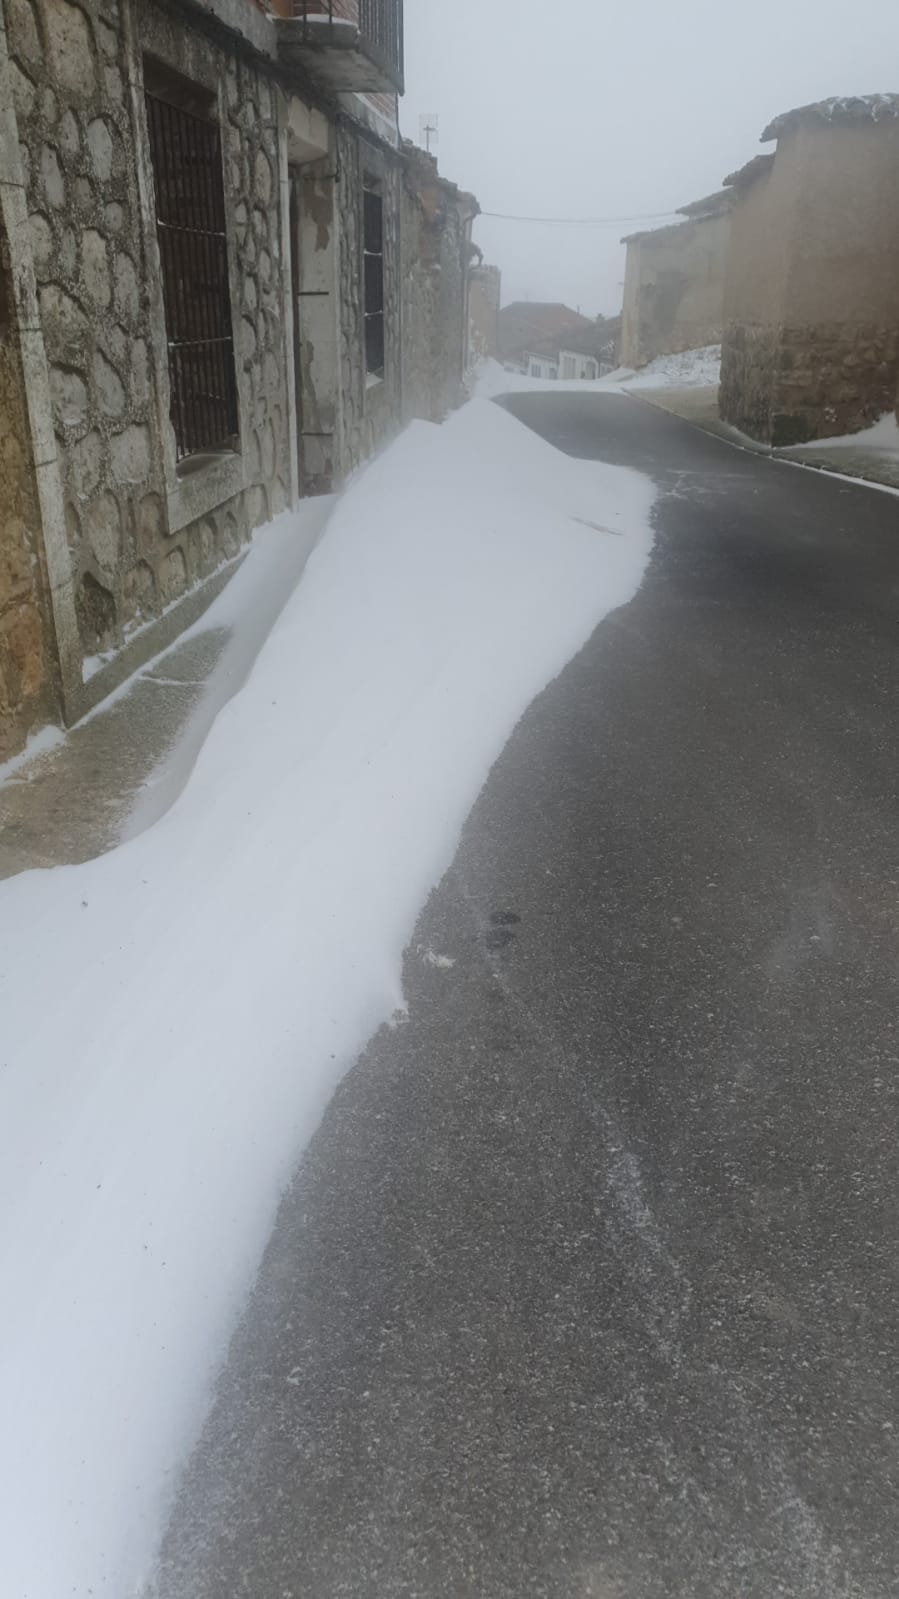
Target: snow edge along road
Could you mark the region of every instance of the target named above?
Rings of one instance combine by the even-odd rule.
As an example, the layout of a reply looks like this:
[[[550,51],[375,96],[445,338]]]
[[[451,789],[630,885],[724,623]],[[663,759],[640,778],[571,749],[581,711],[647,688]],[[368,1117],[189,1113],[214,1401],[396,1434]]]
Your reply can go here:
[[[415,423],[348,489],[240,692],[219,713],[179,799],[151,829],[89,864],[27,873],[0,885],[0,1017],[0,1267],[6,1300],[0,1332],[0,1575],[3,1592],[29,1599],[134,1594],[148,1576],[175,1476],[200,1427],[217,1370],[274,1222],[278,1201],[335,1085],[379,1026],[401,1005],[402,956],[428,894],[451,862],[466,815],[518,719],[609,613],[636,593],[650,553],[653,485],[637,472],[564,457],[500,408],[476,399],[441,427]]]

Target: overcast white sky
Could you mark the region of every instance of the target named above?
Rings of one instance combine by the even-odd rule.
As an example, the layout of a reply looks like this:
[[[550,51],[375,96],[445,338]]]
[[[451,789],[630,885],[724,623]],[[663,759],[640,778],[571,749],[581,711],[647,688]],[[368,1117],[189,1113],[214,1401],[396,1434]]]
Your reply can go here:
[[[435,111],[440,118],[439,160],[444,175],[475,192],[484,210],[547,216],[634,216],[671,210],[720,187],[722,178],[759,151],[759,135],[773,114],[829,95],[899,92],[899,0],[600,0],[405,0],[408,90],[400,112],[403,132],[418,141],[420,114]],[[504,299],[560,299],[590,314],[619,310],[624,253],[616,241],[634,228],[624,225],[586,231],[481,220],[476,225],[475,239],[504,273]]]

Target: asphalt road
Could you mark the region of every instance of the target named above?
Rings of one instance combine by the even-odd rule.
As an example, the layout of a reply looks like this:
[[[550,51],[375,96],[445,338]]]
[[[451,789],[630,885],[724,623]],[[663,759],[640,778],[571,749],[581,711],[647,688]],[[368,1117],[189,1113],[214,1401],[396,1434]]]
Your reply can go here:
[[[408,1025],[379,1034],[337,1095],[288,1198],[172,1524],[157,1592],[171,1599],[773,1599],[894,1598],[899,1591],[899,818],[897,814],[899,499],[737,452],[636,400],[561,395],[517,397],[514,411],[562,448],[651,471],[660,484],[657,550],[638,598],[608,621],[520,723],[473,810],[454,865],[429,902],[407,960]],[[456,962],[441,969],[421,963],[419,944]]]

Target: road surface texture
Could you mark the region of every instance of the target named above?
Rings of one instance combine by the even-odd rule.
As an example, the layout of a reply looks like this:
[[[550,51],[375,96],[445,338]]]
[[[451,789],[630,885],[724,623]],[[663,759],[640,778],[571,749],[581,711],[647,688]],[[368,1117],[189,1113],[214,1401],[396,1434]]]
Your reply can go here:
[[[406,961],[409,1023],[378,1035],[338,1093],[288,1195],[202,1441],[180,1492],[155,1592],[167,1599],[608,1599],[894,1599],[899,1590],[899,987],[899,829],[897,825],[899,500],[743,453],[631,398],[517,396],[509,407],[558,446],[651,472],[660,486],[656,553],[638,598],[607,621],[522,720],[473,809],[453,867],[429,901]]]

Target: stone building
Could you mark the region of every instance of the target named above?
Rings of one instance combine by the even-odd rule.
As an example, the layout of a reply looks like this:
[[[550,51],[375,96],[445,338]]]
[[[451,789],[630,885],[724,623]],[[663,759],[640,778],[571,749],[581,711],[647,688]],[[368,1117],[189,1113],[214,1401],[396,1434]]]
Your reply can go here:
[[[305,494],[329,489],[413,414],[438,415],[456,393],[462,369],[468,238],[475,206],[400,147],[396,101],[403,84],[401,0],[49,0],[0,0],[0,762],[43,721],[74,721],[194,618],[226,579],[252,529]]]
[[[756,158],[728,180],[735,200],[725,299],[725,325],[719,405],[721,417],[755,438],[779,446],[860,430],[894,408],[899,377],[899,96],[874,96],[863,99],[833,99],[786,113],[766,128],[761,142],[777,141],[775,153]]]
[[[527,352],[536,344],[576,330],[587,330],[593,326],[591,319],[559,302],[544,302],[518,301],[502,307],[498,319],[498,343],[500,359],[508,366],[524,370]]]
[[[403,250],[403,327],[404,413],[439,422],[463,397],[463,383],[467,360],[469,270],[475,249],[471,241],[472,224],[479,210],[476,200],[440,176],[435,158],[407,142],[402,146],[403,164],[401,229]]]
[[[538,342],[525,352],[524,366],[527,374],[536,378],[567,381],[593,381],[611,372],[617,364],[616,354],[620,328],[619,318],[607,319],[601,317],[584,329],[577,328]]]
[[[678,212],[687,220],[672,226],[636,233],[623,240],[627,247],[620,353],[621,365],[640,369],[657,357],[718,344],[722,336],[725,275],[730,233],[732,195],[727,189],[686,206]]]
[[[470,269],[469,280],[469,362],[473,364],[483,359],[496,359],[498,355],[499,317],[501,298],[501,273],[499,268],[480,262]]]

